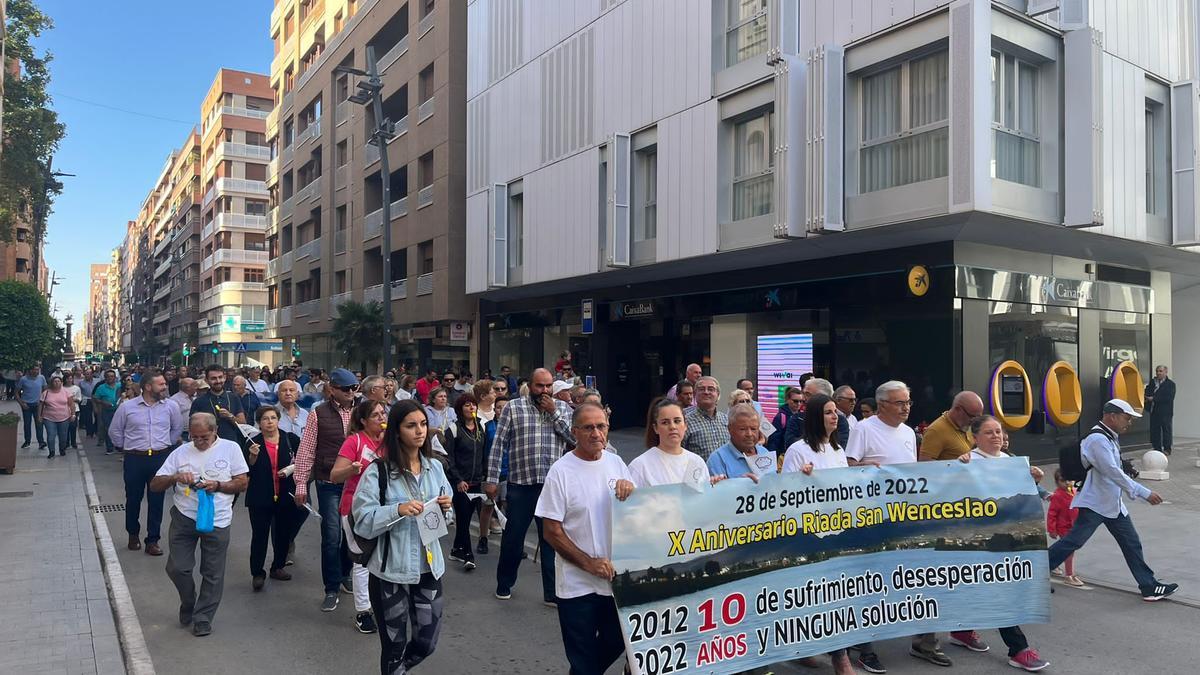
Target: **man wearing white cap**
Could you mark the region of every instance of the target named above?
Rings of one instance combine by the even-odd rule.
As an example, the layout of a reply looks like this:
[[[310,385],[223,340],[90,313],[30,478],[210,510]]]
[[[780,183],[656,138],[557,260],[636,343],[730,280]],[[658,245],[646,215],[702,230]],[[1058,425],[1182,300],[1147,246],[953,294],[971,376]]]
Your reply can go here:
[[[1179,584],[1159,582],[1144,560],[1140,540],[1122,499],[1122,491],[1156,506],[1162,502],[1161,496],[1131,479],[1122,469],[1118,436],[1129,429],[1134,419],[1142,417],[1124,400],[1114,399],[1104,404],[1101,420],[1080,443],[1080,455],[1083,465],[1089,472],[1071,506],[1078,509],[1078,517],[1070,532],[1049,548],[1050,570],[1062,564],[1066,558],[1084,545],[1102,523],[1117,542],[1145,600],[1151,603],[1173,594]]]
[[[572,404],[570,393],[573,385],[567,381],[557,380],[552,384],[551,394],[553,398],[562,401],[568,405]]]

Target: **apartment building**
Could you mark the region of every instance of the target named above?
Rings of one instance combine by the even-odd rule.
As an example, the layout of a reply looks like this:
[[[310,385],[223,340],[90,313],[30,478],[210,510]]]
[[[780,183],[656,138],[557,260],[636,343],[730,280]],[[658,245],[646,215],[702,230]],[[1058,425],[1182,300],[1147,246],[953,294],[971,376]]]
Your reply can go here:
[[[381,302],[385,283],[391,289],[395,362],[418,367],[465,366],[470,359],[472,307],[463,288],[465,138],[466,8],[460,3],[425,0],[393,1],[276,0],[269,31],[277,50],[270,75],[277,105],[267,124],[273,155],[268,177],[272,198],[268,242],[271,258],[267,271],[270,307],[267,320],[277,337],[301,350],[306,365],[339,366],[346,360],[335,347],[331,330],[338,306],[347,301]],[[356,91],[357,76],[337,70],[342,66],[366,71],[368,46],[373,49],[383,81],[383,116],[394,125],[394,136],[383,149],[367,142],[376,125],[374,111],[348,100]],[[383,220],[383,187],[389,188],[390,223]],[[380,152],[387,152],[390,173],[382,176]],[[390,228],[391,250],[383,251],[383,227]],[[384,279],[383,255],[390,257],[390,278]]]
[[[160,173],[153,190],[139,215],[139,221],[147,239],[150,254],[140,261],[139,269],[144,270],[150,281],[147,290],[150,321],[146,340],[165,348],[169,337],[170,301],[170,272],[172,268],[171,250],[172,228],[172,197],[176,190],[175,167],[180,158],[180,150],[173,150],[169,155]],[[142,341],[135,341],[134,348],[143,350]]]
[[[34,231],[30,225],[23,220],[19,220],[14,223],[13,240],[5,242],[0,242],[0,279],[8,280],[13,279],[23,281],[37,285],[41,288],[39,275],[34,266]]]
[[[913,387],[914,423],[937,418],[955,390],[978,390],[1015,433],[1022,451],[1045,457],[1097,415],[1102,401],[1119,394],[1140,405],[1137,382],[1151,377],[1154,363],[1173,364],[1180,381],[1200,382],[1200,359],[1182,346],[1200,325],[1200,257],[1187,249],[1196,243],[1196,18],[1192,2],[1096,0],[921,0],[885,3],[755,0],[562,2],[538,10],[522,0],[475,0],[468,3],[467,259],[489,262],[466,267],[466,289],[480,299],[482,364],[529,370],[570,348],[581,371],[595,376],[619,424],[637,424],[651,395],[666,390],[690,362],[700,363],[727,385],[746,375],[759,381],[760,401],[771,407],[799,373],[814,370],[866,397],[884,379],[903,379]]]
[[[204,191],[201,206],[199,319],[198,336],[207,360],[238,366],[250,359],[273,365],[280,357],[280,342],[266,337],[267,296],[264,275],[267,262],[266,239],[268,196],[266,177],[270,152],[266,140],[266,119],[273,106],[272,93],[265,75],[221,68],[203,101],[200,147],[203,164],[201,179]],[[208,352],[215,343],[218,349],[218,359]]]
[[[85,316],[85,328],[83,332],[86,340],[86,346],[85,351],[105,351],[110,343],[109,336],[110,320],[108,296],[109,286],[109,263],[92,263],[89,269],[89,275],[88,310]]]
[[[201,224],[200,215],[202,197],[201,184],[201,140],[198,131],[193,131],[178,152],[172,171],[169,217],[170,232],[163,245],[168,266],[161,278],[166,282],[156,290],[155,303],[164,300],[167,306],[168,342],[171,350],[181,349],[184,342],[196,346],[198,338]]]

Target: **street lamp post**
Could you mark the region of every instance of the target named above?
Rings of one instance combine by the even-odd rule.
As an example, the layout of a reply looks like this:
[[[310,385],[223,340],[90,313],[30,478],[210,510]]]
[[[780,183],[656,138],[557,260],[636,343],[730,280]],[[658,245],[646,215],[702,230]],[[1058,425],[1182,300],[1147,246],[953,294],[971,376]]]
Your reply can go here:
[[[382,83],[379,73],[374,47],[369,45],[366,49],[366,71],[346,66],[339,66],[334,69],[333,75],[343,73],[367,78],[357,83],[358,92],[346,99],[356,104],[372,106],[376,124],[369,143],[379,148],[382,192],[382,233],[383,317],[385,325],[383,340],[383,372],[390,370],[392,362],[391,332],[392,324],[391,250],[390,171],[387,147],[388,141],[394,137],[394,128],[391,122],[383,117],[382,96]]]

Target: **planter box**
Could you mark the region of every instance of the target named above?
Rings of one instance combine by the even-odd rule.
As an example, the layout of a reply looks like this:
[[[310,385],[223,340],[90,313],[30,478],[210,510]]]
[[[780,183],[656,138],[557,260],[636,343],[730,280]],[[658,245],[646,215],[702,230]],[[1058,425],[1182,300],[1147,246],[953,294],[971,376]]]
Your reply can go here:
[[[0,425],[0,470],[12,474],[15,469],[17,445],[18,429],[17,425],[7,426]]]

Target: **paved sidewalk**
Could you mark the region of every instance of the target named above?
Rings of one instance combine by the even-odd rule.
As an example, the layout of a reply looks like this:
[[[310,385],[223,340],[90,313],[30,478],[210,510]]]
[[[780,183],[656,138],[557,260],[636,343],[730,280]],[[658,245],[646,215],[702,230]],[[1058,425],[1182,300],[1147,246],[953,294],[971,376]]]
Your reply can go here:
[[[4,601],[0,603],[0,673],[124,674],[125,670],[83,484],[79,459],[74,450],[50,460],[34,441],[28,449],[18,449],[16,472],[12,475],[0,475],[0,588],[4,589]],[[0,412],[19,411],[16,402],[0,402]]]

